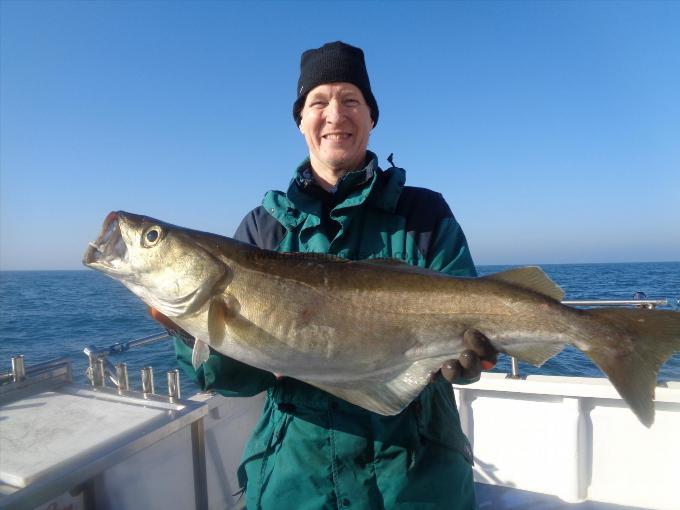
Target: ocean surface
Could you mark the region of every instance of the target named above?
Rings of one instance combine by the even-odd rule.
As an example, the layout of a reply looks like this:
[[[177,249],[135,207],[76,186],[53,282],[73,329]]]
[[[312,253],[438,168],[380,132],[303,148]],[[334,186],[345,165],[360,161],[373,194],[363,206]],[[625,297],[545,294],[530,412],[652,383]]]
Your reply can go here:
[[[101,350],[115,343],[128,341],[163,331],[148,315],[144,304],[119,283],[97,272],[84,270],[80,271],[0,271],[0,372],[8,372],[11,368],[10,360],[13,355],[24,354],[26,366],[62,356],[69,356],[73,359],[74,379],[84,383],[87,364],[83,349],[91,344]],[[680,297],[680,262],[658,263],[564,264],[541,266],[550,277],[565,290],[567,300],[618,299],[631,299],[636,292],[644,292],[648,299],[668,299],[669,305],[663,308],[677,310]],[[140,371],[143,366],[154,366],[156,392],[166,392],[166,371],[176,368],[172,342],[168,340],[139,350],[130,351],[110,358],[113,363],[127,362],[131,389],[141,389]],[[601,371],[576,349],[567,347],[564,351],[538,368],[520,362],[521,374],[534,374],[602,377]],[[680,380],[680,354],[676,353],[661,369],[659,381]],[[185,397],[198,389],[188,378],[182,377],[182,392]],[[482,275],[506,269],[512,266],[480,266],[479,270]],[[502,356],[495,371],[510,372],[510,361]]]

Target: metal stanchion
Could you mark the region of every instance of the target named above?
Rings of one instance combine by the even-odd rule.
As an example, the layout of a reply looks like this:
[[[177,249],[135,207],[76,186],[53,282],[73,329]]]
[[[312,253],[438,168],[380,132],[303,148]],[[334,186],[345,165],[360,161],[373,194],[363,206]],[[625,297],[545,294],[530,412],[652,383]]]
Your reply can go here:
[[[145,395],[154,394],[154,384],[153,367],[148,366],[141,369],[142,391]]]
[[[175,369],[167,372],[168,392],[169,397],[172,403],[173,401],[181,399],[180,380],[179,374],[179,370]]]
[[[12,378],[13,382],[18,382],[23,381],[26,377],[25,367],[24,362],[24,355],[20,355],[11,358],[12,374]]]
[[[118,381],[118,389],[122,391],[129,391],[129,383],[127,365],[126,363],[120,363],[116,365],[116,374]]]

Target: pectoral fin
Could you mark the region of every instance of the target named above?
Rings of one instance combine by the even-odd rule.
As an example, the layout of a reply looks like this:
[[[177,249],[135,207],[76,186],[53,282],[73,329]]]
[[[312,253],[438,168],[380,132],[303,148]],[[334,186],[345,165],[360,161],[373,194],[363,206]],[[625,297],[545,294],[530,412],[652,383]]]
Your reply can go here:
[[[208,329],[210,337],[210,344],[214,346],[219,346],[224,342],[227,329],[227,322],[237,315],[240,310],[240,303],[230,293],[213,297],[211,301],[208,313]]]
[[[209,346],[205,343],[200,340],[196,339],[194,343],[192,354],[192,365],[195,371],[209,358],[210,352]]]
[[[240,309],[240,305],[236,299],[229,294],[221,294],[212,298],[208,312],[208,322],[209,344],[203,341],[196,339],[192,353],[192,365],[195,370],[208,359],[210,352],[209,345],[216,347],[220,346],[224,341],[226,337],[227,327],[227,322],[237,315]]]

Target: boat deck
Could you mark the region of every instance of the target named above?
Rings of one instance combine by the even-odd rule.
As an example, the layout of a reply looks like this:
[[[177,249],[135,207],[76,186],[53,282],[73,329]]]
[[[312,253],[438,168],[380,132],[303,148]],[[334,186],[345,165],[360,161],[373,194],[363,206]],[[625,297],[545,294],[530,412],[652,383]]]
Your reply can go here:
[[[479,510],[562,510],[566,509],[571,510],[640,510],[640,507],[633,507],[590,501],[585,501],[581,503],[567,503],[557,497],[518,489],[480,483],[476,483],[475,488]]]

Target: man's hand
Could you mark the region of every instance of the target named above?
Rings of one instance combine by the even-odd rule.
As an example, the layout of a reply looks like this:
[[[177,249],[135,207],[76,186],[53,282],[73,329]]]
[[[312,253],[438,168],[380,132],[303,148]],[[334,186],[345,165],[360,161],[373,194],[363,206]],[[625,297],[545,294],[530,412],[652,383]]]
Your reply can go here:
[[[148,307],[148,311],[151,317],[162,325],[170,335],[174,336],[177,335],[186,343],[193,344],[194,338],[190,334],[181,328],[166,316],[153,307]]]
[[[457,360],[453,359],[445,362],[439,371],[446,380],[450,382],[454,382],[458,379],[475,380],[479,379],[482,370],[488,370],[494,367],[496,363],[498,352],[492,345],[488,338],[478,331],[470,329],[465,331],[463,339],[466,348]]]

